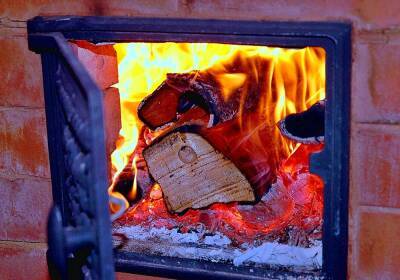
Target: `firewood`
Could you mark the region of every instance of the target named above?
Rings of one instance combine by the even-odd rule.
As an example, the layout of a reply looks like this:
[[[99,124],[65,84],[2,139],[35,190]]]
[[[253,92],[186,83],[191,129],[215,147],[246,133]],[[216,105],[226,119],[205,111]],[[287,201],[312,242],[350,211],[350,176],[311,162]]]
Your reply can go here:
[[[205,112],[195,106],[185,113],[175,122],[169,126],[163,129],[161,133],[157,131],[157,137],[162,137],[174,132],[189,132],[199,134],[217,150],[234,163],[235,165],[248,180],[255,192],[257,199],[261,198],[267,190],[276,179],[276,173],[279,163],[288,156],[285,146],[285,140],[274,123],[268,123],[266,116],[249,112],[241,117],[237,116],[231,120],[212,126],[206,125],[209,121]]]
[[[240,102],[240,95],[239,93],[229,100],[225,100],[221,92],[219,84],[211,74],[204,72],[195,71],[188,73],[178,74],[172,73],[167,75],[167,79],[151,94],[144,99],[140,104],[138,108],[138,115],[141,121],[153,130],[177,119],[177,114],[185,112],[194,106],[200,107],[207,111],[212,116],[214,124],[232,119],[236,114],[238,110]]]
[[[218,151],[199,135],[194,133],[174,132],[153,143],[143,151],[144,159],[146,160],[150,173],[159,184],[162,189],[167,207],[172,212],[179,213],[189,208],[202,208],[208,206],[213,203],[220,202],[245,201],[247,202],[255,200],[254,192],[246,178],[231,161]]]
[[[212,115],[210,115],[200,107],[193,107],[186,112],[180,115],[178,120],[163,128],[155,132],[157,134],[157,138],[159,137],[163,137],[173,132],[179,131],[192,132],[197,133],[201,127],[208,127],[212,126],[212,122],[213,120]]]
[[[138,116],[140,120],[152,130],[176,119],[176,110],[178,106],[180,92],[166,84],[164,81],[154,92],[142,100],[138,107]]]
[[[200,107],[207,110],[213,116],[215,124],[232,119],[237,113],[240,103],[240,98],[238,95],[233,98],[225,99],[221,91],[220,85],[213,75],[207,72],[193,71],[195,72],[180,74],[168,74],[166,82],[171,86],[176,88],[182,91],[179,104],[177,111],[182,112],[186,111],[191,105]]]
[[[246,177],[255,191],[257,200],[262,197],[276,179],[276,173],[280,162],[288,156],[287,152],[284,148],[285,142],[278,129],[275,125],[266,121],[265,116],[261,116],[256,113],[249,113],[209,128],[199,128],[198,133],[212,145],[216,149],[233,162]]]

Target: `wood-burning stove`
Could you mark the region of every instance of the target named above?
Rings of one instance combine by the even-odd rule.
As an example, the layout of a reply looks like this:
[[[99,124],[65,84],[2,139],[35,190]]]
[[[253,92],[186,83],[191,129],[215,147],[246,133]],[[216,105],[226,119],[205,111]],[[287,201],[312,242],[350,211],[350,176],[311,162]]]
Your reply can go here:
[[[68,17],[46,18],[37,17],[28,22],[29,44],[30,49],[41,54],[42,59],[54,205],[49,218],[48,236],[49,242],[48,260],[55,273],[67,278],[79,277],[87,279],[113,279],[114,270],[177,278],[252,279],[296,275],[342,279],[346,277],[347,255],[348,170],[350,87],[350,26],[342,23],[280,22],[252,22],[200,20],[150,19],[100,17]],[[285,48],[319,47],[324,49],[326,56],[326,73],[325,145],[324,150],[311,156],[311,171],[324,179],[323,239],[323,263],[321,271],[288,271],[267,266],[234,266],[231,262],[217,263],[203,260],[187,259],[122,250],[118,246],[113,249],[111,238],[111,227],[107,191],[107,169],[101,91],[74,54],[69,45],[68,40],[84,40],[93,43],[132,42],[198,42],[250,45],[272,46]]]

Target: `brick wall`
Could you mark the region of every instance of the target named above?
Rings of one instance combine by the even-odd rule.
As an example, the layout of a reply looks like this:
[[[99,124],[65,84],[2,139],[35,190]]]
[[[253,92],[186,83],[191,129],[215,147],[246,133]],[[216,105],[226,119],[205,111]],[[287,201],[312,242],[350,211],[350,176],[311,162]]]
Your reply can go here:
[[[45,248],[45,222],[51,198],[40,60],[38,56],[28,51],[26,39],[25,20],[36,15],[102,15],[242,19],[265,20],[345,20],[353,23],[353,53],[352,86],[350,213],[349,276],[353,279],[392,279],[398,277],[397,273],[400,262],[400,179],[400,89],[398,85],[400,71],[400,2],[392,0],[361,0],[313,1],[309,0],[297,1],[291,0],[283,1],[255,0],[251,1],[229,0],[158,0],[115,1],[97,0],[88,1],[66,0],[57,1],[43,0],[4,0],[0,4],[0,199],[0,272],[5,279],[45,279],[47,275],[44,256]],[[146,279],[146,277],[119,274],[120,279]]]

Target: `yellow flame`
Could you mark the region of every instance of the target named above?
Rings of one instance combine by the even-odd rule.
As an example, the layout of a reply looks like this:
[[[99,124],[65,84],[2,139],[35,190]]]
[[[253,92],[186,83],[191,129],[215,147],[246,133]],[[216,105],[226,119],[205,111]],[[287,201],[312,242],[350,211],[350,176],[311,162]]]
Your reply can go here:
[[[133,160],[132,166],[134,174],[134,178],[132,188],[129,193],[128,196],[128,197],[130,200],[134,200],[136,198],[137,194],[137,177],[138,171],[136,162],[137,160],[137,156],[135,156]]]
[[[119,81],[117,85],[120,93],[121,107],[121,125],[120,138],[116,144],[116,149],[112,154],[112,162],[114,173],[114,180],[126,165],[138,142],[139,132],[143,125],[137,118],[137,106],[144,97],[152,93],[165,79],[167,73],[182,73],[194,70],[206,70],[213,75],[220,84],[224,98],[228,99],[235,90],[242,87],[249,89],[258,83],[264,97],[262,104],[264,113],[273,116],[273,121],[277,122],[288,114],[305,110],[317,101],[325,98],[325,52],[322,48],[310,47],[299,49],[291,49],[261,46],[237,45],[206,43],[168,43],[120,43],[113,45],[117,53]],[[291,152],[295,147],[288,140],[286,149]],[[136,195],[136,180],[131,195],[130,199]],[[135,159],[132,166],[137,173]],[[111,185],[109,194],[113,195]],[[248,91],[243,93],[243,100]],[[241,107],[239,113],[246,109]]]
[[[246,80],[247,75],[243,73],[226,73],[218,75],[216,77],[218,81],[221,86],[221,90],[224,100],[227,101],[234,91],[239,88],[243,86],[243,85]]]

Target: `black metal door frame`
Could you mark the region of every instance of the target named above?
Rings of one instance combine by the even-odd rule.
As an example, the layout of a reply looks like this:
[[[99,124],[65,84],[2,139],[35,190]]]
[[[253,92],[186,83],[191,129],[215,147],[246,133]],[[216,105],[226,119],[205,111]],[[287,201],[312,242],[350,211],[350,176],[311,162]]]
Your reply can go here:
[[[53,73],[48,69],[51,65],[50,53],[59,52],[42,36],[56,33],[68,40],[87,40],[94,43],[103,42],[163,42],[167,41],[182,42],[207,42],[264,45],[283,47],[295,47],[316,46],[323,47],[326,52],[326,89],[325,148],[321,153],[312,155],[311,168],[313,172],[321,176],[325,182],[324,193],[323,256],[323,276],[334,279],[345,279],[347,275],[349,159],[351,45],[351,25],[346,23],[316,22],[267,22],[173,19],[159,19],[108,17],[36,17],[28,22],[28,29],[30,49],[42,54],[45,88],[48,88]],[[164,266],[156,262],[157,258],[131,253],[115,252],[117,270],[180,278],[202,278],[209,269],[214,270],[207,276],[213,278],[241,279],[245,278],[254,279],[271,276],[261,272],[251,274],[239,271],[235,272],[200,261],[189,262],[190,268],[181,266],[172,258],[162,258],[169,264]],[[64,190],[60,189],[58,166],[52,164],[53,197],[55,201],[60,203],[60,195]],[[51,163],[59,160],[50,147],[58,144],[54,142],[54,130],[48,122],[50,154]],[[48,107],[54,105],[49,97],[46,101],[46,111],[54,111]]]

